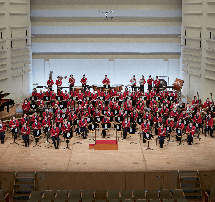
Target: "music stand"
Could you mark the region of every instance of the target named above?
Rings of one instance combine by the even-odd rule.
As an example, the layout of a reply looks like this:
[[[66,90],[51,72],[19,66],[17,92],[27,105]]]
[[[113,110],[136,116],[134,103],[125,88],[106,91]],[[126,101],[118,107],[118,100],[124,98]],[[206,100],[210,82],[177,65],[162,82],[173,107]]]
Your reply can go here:
[[[63,149],[70,149],[71,150],[68,145],[69,143],[70,138],[71,140],[71,133],[69,132],[65,134],[64,133],[64,137],[66,141],[67,146]]]
[[[9,144],[14,144],[14,143],[19,145],[20,144],[16,142],[15,139],[17,139],[18,131],[18,127],[12,129],[12,133],[14,137],[14,142],[13,142]],[[14,132],[13,133],[13,131],[14,131]],[[16,131],[17,131],[17,132],[16,133]]]
[[[150,133],[146,133],[146,139],[148,143],[148,148],[145,150],[148,150],[152,148],[149,147],[149,143],[151,140],[151,134]],[[154,149],[152,149],[152,150],[153,150]]]
[[[122,123],[116,123],[118,124],[114,124],[114,129],[115,127],[117,131],[122,131],[122,127],[121,129],[122,125]]]
[[[58,101],[62,101],[63,99],[63,97],[61,96],[56,96],[56,100]]]
[[[50,101],[50,96],[44,96],[43,99],[43,101]]]
[[[38,109],[37,108],[37,104],[30,104],[30,108],[34,110]]]
[[[36,101],[37,99],[37,97],[35,96],[31,96],[30,99],[32,101]]]
[[[41,129],[37,130],[35,130],[33,131],[36,144],[34,144],[36,145],[32,147],[34,147],[39,146],[40,147],[42,146],[37,145],[37,144],[39,140],[40,135],[41,137]]]

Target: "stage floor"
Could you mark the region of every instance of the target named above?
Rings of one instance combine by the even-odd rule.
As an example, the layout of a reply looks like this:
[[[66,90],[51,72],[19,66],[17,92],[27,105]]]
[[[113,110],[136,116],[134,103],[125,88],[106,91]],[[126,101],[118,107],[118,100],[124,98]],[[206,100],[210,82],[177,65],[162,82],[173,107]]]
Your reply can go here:
[[[13,140],[11,133],[6,132],[5,144],[0,144],[0,172],[16,172],[27,171],[32,172],[60,171],[69,172],[73,171],[90,172],[101,172],[106,171],[115,172],[136,172],[178,170],[210,170],[215,168],[215,139],[208,136],[206,137],[202,134],[200,135],[201,139],[196,138],[193,145],[188,145],[184,136],[181,146],[175,139],[175,133],[172,133],[171,141],[169,143],[165,140],[164,148],[161,149],[156,143],[156,137],[150,141],[150,147],[154,150],[146,150],[147,146],[147,143],[142,143],[139,134],[128,136],[130,137],[124,140],[118,132],[118,150],[99,150],[89,149],[89,144],[93,144],[94,133],[89,133],[88,139],[83,139],[77,135],[70,141],[69,146],[71,150],[65,149],[66,145],[61,136],[61,140],[59,149],[54,149],[53,144],[45,144],[46,138],[42,137],[39,141],[40,147],[33,147],[35,144],[33,137],[30,137],[30,147],[24,147],[23,140],[19,139],[16,141],[20,144],[11,144]],[[111,132],[110,137],[106,139],[115,139],[115,133]],[[97,139],[102,139],[100,130]]]

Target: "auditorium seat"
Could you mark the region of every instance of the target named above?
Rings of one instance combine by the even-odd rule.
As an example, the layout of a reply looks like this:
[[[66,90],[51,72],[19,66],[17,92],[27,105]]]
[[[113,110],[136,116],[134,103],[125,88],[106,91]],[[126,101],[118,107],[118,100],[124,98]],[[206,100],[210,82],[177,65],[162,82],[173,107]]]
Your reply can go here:
[[[166,190],[168,189],[164,190],[161,190],[160,193],[160,199],[171,199],[171,195],[170,190]]]
[[[163,202],[174,202],[174,199],[163,199]]]
[[[87,191],[82,191],[82,195],[81,193],[82,198],[82,202],[93,202],[91,201],[96,199],[94,198],[95,196],[95,192],[91,190],[85,190]]]
[[[150,202],[160,202],[160,199],[150,199]]]
[[[53,191],[44,191],[44,196],[41,201],[55,200],[56,193]]]
[[[188,202],[188,200],[186,199],[177,199],[177,202]]]
[[[131,199],[132,199],[132,191],[130,190],[122,190],[124,191],[120,191],[120,196],[121,194],[120,200]]]
[[[109,192],[108,190],[108,201],[109,199],[112,200],[119,200],[120,199],[119,196],[119,191],[114,190],[110,190]],[[109,200],[109,202],[110,202],[110,201]]]
[[[39,202],[37,201],[42,199],[42,197],[41,192],[39,191],[31,191],[29,198],[29,201],[34,202]]]
[[[148,193],[147,194],[146,199],[149,200],[154,199],[158,199],[159,198],[158,193],[158,191],[156,190],[150,190],[146,192]]]
[[[68,201],[73,201],[76,202],[74,201],[79,202],[77,201],[81,200],[81,195],[80,191],[76,190],[71,190],[73,191],[70,191],[68,195],[69,199]]]
[[[133,191],[133,197],[134,195],[133,200],[139,200],[137,201],[141,200],[146,199],[146,195],[145,192],[146,194],[145,190],[137,190]]]
[[[106,190],[97,190],[95,194],[95,198],[96,202],[98,200],[106,200],[107,196],[107,194]]]
[[[60,190],[62,191],[58,191],[56,192],[57,196],[55,200],[53,201],[58,202],[66,202],[64,201],[68,200],[68,192],[64,190]]]
[[[173,193],[172,199],[176,200],[177,199],[184,199],[184,193],[182,189],[175,189],[174,188]]]
[[[5,199],[4,194],[2,190],[0,190],[0,202],[5,202]]]

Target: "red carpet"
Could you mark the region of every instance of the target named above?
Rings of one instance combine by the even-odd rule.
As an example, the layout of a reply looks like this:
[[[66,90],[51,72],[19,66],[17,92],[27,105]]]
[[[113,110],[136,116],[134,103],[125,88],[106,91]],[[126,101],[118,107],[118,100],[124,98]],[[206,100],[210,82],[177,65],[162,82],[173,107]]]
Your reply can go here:
[[[117,144],[117,140],[96,140],[96,144]]]
[[[89,144],[89,149],[100,150],[118,150],[118,147],[117,140],[96,140],[96,144]]]

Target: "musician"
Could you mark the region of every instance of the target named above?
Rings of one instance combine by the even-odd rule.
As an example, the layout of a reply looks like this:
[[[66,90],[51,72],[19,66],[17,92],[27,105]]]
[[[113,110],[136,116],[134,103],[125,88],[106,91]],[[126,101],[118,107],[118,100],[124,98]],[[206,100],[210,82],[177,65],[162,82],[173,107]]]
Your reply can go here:
[[[60,113],[58,113],[56,119],[55,117],[55,122],[57,126],[57,127],[61,127],[63,123],[63,119],[64,118],[60,117]]]
[[[128,96],[129,92],[127,88],[125,88],[125,91],[123,93],[123,98],[129,97]]]
[[[136,105],[138,106],[140,103],[144,104],[144,100],[143,102],[142,97],[140,97],[139,100]]]
[[[88,102],[85,97],[84,98],[81,105],[83,108],[87,108],[88,104]]]
[[[67,108],[70,107],[74,106],[74,101],[72,99],[71,97],[67,103]]]
[[[97,110],[93,112],[93,118],[98,117],[100,117],[100,113],[98,109],[98,108],[95,109]]]
[[[83,112],[83,108],[80,103],[76,109],[76,113],[80,113],[79,114]]]
[[[84,108],[84,111],[82,113],[82,118],[84,116],[86,118],[90,117],[89,116],[88,112],[86,112],[86,108]]]
[[[124,109],[127,105],[132,105],[132,104],[129,98],[127,98],[127,100],[123,105]]]
[[[142,76],[142,77],[139,82],[140,84],[140,92],[144,93],[144,85],[146,82],[143,75]]]
[[[208,117],[206,117],[205,122],[205,137],[206,135],[207,130],[209,132],[210,130],[210,136],[213,137],[213,118],[211,116],[211,112],[210,114],[209,112]]]
[[[57,110],[55,111],[55,115],[56,117],[59,113],[61,117],[63,113],[59,106],[58,106]]]
[[[197,105],[199,103],[199,99],[198,101],[196,96],[194,96],[194,100],[192,101],[192,105]]]
[[[149,79],[147,80],[149,92],[151,92],[152,88],[152,82],[154,81],[151,77],[151,75],[149,75]]]
[[[145,121],[141,124],[141,128],[143,133],[143,143],[146,143],[147,138],[146,137],[146,133],[148,133],[149,129],[149,124],[148,124],[146,119],[143,120]]]
[[[164,120],[166,121],[169,114],[169,109],[165,106],[167,105],[163,105],[163,108],[161,110],[161,112],[160,112],[163,117]]]
[[[107,109],[109,110],[105,113],[108,117],[112,117],[113,115],[113,111],[112,113],[110,108]]]
[[[54,83],[51,77],[50,76],[48,82],[47,80],[47,85],[50,90],[52,91],[52,87]]]
[[[156,93],[154,89],[154,88],[153,86],[150,92],[151,99],[153,97],[155,97]]]
[[[3,125],[1,118],[0,121],[0,136],[1,144],[4,144],[4,140],[6,127],[4,123]]]
[[[38,122],[36,118],[35,121],[32,125],[32,127],[34,131],[34,138],[39,137],[41,134],[41,126],[39,122]]]
[[[90,97],[90,92],[86,86],[85,97]]]
[[[176,103],[177,102],[173,101],[170,107],[170,110],[172,110],[172,109],[177,107]]]
[[[55,147],[55,149],[60,149],[58,148],[59,144],[59,129],[60,128],[56,127],[56,123],[55,122],[53,128],[52,126],[50,133],[51,131],[52,139],[53,143]],[[57,141],[57,146],[56,143],[56,139]]]
[[[152,115],[154,115],[157,111],[158,113],[158,107],[157,109],[156,104],[152,104],[154,105],[150,108]]]
[[[154,79],[154,84],[156,88],[157,94],[159,91],[160,80],[159,80],[157,75],[155,81]]]
[[[159,105],[160,105],[160,107],[163,102],[164,97],[164,93],[160,91],[159,91],[157,95],[158,98],[159,96],[160,100]]]
[[[144,110],[144,106],[141,102],[137,107],[137,110],[139,114],[140,117],[142,113],[143,115]]]
[[[185,120],[188,116],[188,115],[185,110],[183,110],[179,117],[180,118],[183,120]]]
[[[150,100],[151,96],[148,88],[146,94],[145,92],[146,100],[146,104],[147,108],[149,108]]]
[[[204,104],[204,108],[209,108],[211,105],[213,103],[209,101],[209,98],[207,98],[205,103]]]
[[[193,140],[193,136],[195,132],[195,126],[192,125],[192,122],[190,122],[189,125],[186,130],[186,134],[188,134],[188,145],[191,145]]]
[[[98,93],[95,93],[94,89],[92,94],[91,92],[91,95],[92,101],[96,101],[98,95],[96,94]]]
[[[106,89],[106,93],[104,95],[105,97],[105,101],[109,101],[110,97],[110,95]]]
[[[102,118],[102,123],[105,124],[111,123],[109,122],[111,121],[107,118],[107,114],[105,114],[103,120]],[[105,138],[106,134],[106,130],[104,129],[102,129],[103,138]]]
[[[73,88],[75,83],[75,79],[74,79],[72,74],[71,74],[69,79],[70,87],[70,95],[72,91],[72,87]]]
[[[114,89],[113,87],[110,93],[110,96],[113,97],[113,96],[117,96],[117,93]]]
[[[57,92],[57,95],[63,97],[64,95],[64,94],[61,88],[59,88]]]
[[[180,117],[179,120],[177,122],[176,127],[175,125],[176,131],[176,140],[179,141],[180,140],[182,136],[182,132],[184,128],[184,123],[183,125],[182,120]]]
[[[118,115],[120,117],[121,117],[122,120],[124,120],[127,115],[126,114],[123,109],[122,107],[121,110]]]
[[[133,90],[130,96],[131,96],[132,104],[133,107],[137,106],[136,105],[136,99],[140,97],[137,97],[137,93]]]
[[[95,110],[95,109],[92,104],[91,102],[88,108],[88,113],[92,115],[93,115],[93,114]]]
[[[116,102],[114,98],[112,98],[112,99],[109,103],[109,108],[113,108],[115,106]]]
[[[26,114],[25,113],[22,119],[21,120],[22,127],[25,122],[28,127],[29,125],[29,119],[28,119]]]
[[[98,96],[100,97],[104,97],[104,93],[101,88],[100,88],[98,92]]]
[[[14,137],[14,143],[16,138],[17,140],[17,136],[19,124],[18,119],[17,121],[14,115],[13,118],[10,122],[9,125],[10,126],[12,130],[12,134]]]
[[[177,94],[175,90],[173,88],[173,92],[169,95],[175,98],[174,99],[175,101],[177,98]]]
[[[53,89],[52,92],[50,96],[51,96],[51,100],[52,102],[56,99],[56,95]]]
[[[166,134],[166,127],[165,129],[162,123],[158,130],[158,132],[160,140],[160,148],[163,148],[164,141]]]
[[[37,94],[37,96],[39,100],[42,99],[43,101],[44,97],[44,92],[43,94],[42,90],[39,91],[41,92]]]
[[[70,133],[71,129],[70,131],[71,127],[68,123],[67,120],[65,120],[63,125],[62,126],[62,131],[64,136],[64,140],[67,136],[65,135],[68,133]]]
[[[134,119],[134,122],[136,122],[138,117],[138,114],[136,108],[134,108],[133,112],[132,112],[130,117]]]
[[[120,91],[118,95],[119,97],[119,103],[122,103],[123,97],[123,95],[121,91]]]
[[[46,92],[46,96],[49,96],[50,97],[52,93],[52,92],[49,87],[48,90]]]
[[[65,94],[63,94],[63,100],[66,104],[69,99],[69,95],[65,89]]]
[[[30,108],[30,102],[26,101],[28,100],[26,98],[24,102],[22,105],[23,112],[24,114],[28,112]]]
[[[132,106],[129,104],[127,106],[126,104],[125,110],[132,112],[133,110]],[[143,105],[140,106],[139,104],[139,109],[137,110],[142,111],[139,113],[143,113],[144,107]]]
[[[167,98],[169,97],[169,90],[168,92],[167,87],[164,92],[164,97]]]
[[[169,115],[165,123],[166,127],[166,132],[167,130],[169,135],[170,135],[172,131],[172,129],[174,126],[173,120],[170,119],[170,117]]]
[[[35,121],[36,119],[38,123],[39,121],[39,115],[38,117],[37,112],[34,112],[34,114],[31,119],[31,123],[32,121],[34,123]]]
[[[134,74],[133,77],[130,81],[131,83],[132,90],[133,92],[135,85],[136,87],[136,79]]]
[[[199,111],[197,111],[197,112],[194,116],[193,121],[196,125],[196,128],[199,129],[201,128],[202,120],[202,118]]]
[[[155,127],[155,134],[158,135],[158,127],[159,129],[161,122],[162,124],[162,120],[158,112],[157,112],[155,117],[154,115],[154,120],[153,120]]]
[[[74,88],[72,88],[71,92],[70,90],[71,97],[73,97],[77,96],[77,94]]]
[[[73,109],[69,115],[68,121],[69,119],[69,121],[73,121],[73,122],[77,119],[77,115],[73,112],[75,111]]]
[[[82,91],[85,92],[86,90],[86,83],[88,82],[86,76],[85,78],[85,74],[84,73],[83,77],[80,82],[82,83]]]
[[[41,99],[40,99],[37,104],[38,104],[39,109],[40,108],[43,108],[44,106],[44,101]]]
[[[127,118],[126,116],[123,122],[122,121],[123,133],[123,139],[126,139],[127,134],[128,130],[130,127],[130,121],[127,120]]]
[[[78,96],[78,100],[80,103],[83,99],[83,92],[82,94],[80,89],[79,92],[77,96]],[[84,91],[85,91],[85,90],[84,89]]]
[[[143,117],[143,119],[146,119],[147,120],[147,124],[148,122],[151,126],[152,125],[151,122],[151,116],[147,110],[145,114]]]
[[[108,80],[107,75],[105,75],[105,79],[101,82],[105,85],[103,86],[108,85],[110,84],[109,78]]]
[[[32,97],[37,97],[37,92],[36,88],[34,88],[32,93]]]
[[[178,118],[179,115],[177,109],[176,111],[176,107],[174,108],[173,109],[170,113],[170,117],[173,118],[174,118],[174,122],[176,122]]]
[[[82,118],[79,122],[79,125],[81,133],[83,137],[83,139],[87,139],[87,121],[83,115]]]
[[[50,110],[47,108],[46,108],[44,113],[43,111],[43,118],[45,118],[47,116],[50,121],[52,118],[52,113],[48,111]]]
[[[55,84],[57,85],[57,92],[58,92],[62,85],[62,80],[60,78],[62,77],[58,76],[57,78],[59,79],[57,79]]]
[[[150,102],[149,106],[150,108],[154,105],[157,106],[157,104],[156,99],[155,101],[153,96],[152,99]]]
[[[102,104],[102,100],[101,102],[100,98],[98,98],[95,103],[95,107],[97,107],[101,108]]]
[[[27,147],[28,146],[29,148],[29,137],[30,131],[31,133],[30,128],[25,124],[27,123],[24,123],[22,128],[21,129],[21,133],[23,134],[24,138],[25,147]]]
[[[46,135],[49,130],[51,126],[50,119],[49,121],[48,116],[44,116],[46,117],[42,120],[42,126],[45,133]]]

